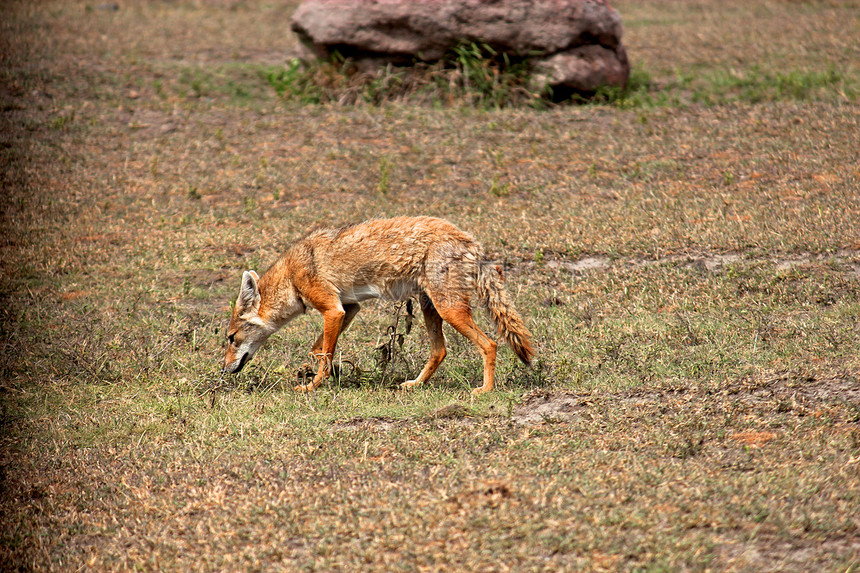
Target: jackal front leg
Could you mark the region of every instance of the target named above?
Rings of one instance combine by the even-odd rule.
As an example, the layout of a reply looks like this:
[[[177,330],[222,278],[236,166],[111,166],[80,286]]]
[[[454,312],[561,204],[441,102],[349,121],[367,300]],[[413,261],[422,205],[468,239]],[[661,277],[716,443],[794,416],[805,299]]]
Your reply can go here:
[[[330,374],[332,367],[332,361],[338,337],[342,329],[344,320],[346,313],[343,308],[339,308],[327,310],[323,312],[323,318],[324,322],[321,349],[314,348],[314,357],[318,360],[319,364],[317,372],[312,382],[306,385],[299,385],[295,387],[295,391],[307,392],[315,390]]]
[[[338,335],[344,332],[360,310],[361,308],[358,303],[349,304],[343,305],[344,315],[340,326]],[[323,331],[319,336],[313,345],[309,354],[312,359],[318,362],[323,358],[323,346],[326,332],[324,327]],[[307,363],[303,363],[299,371],[299,377],[308,376],[313,372],[312,366]],[[295,386],[295,389],[301,391],[308,391],[314,389],[313,384]],[[333,373],[338,376],[337,365],[330,364],[329,374]]]

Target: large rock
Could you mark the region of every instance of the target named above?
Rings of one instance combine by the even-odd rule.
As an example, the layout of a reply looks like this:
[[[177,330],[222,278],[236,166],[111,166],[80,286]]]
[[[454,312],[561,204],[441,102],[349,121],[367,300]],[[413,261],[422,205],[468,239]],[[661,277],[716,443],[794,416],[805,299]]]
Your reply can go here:
[[[403,64],[417,60],[431,62],[439,60],[450,50],[464,43],[486,44],[498,52],[531,60],[536,72],[535,81],[547,83],[555,89],[589,92],[602,85],[624,86],[629,76],[629,63],[621,41],[622,30],[620,14],[602,0],[304,0],[293,15],[292,28],[304,44],[316,57],[327,58],[335,51],[366,65]]]
[[[631,71],[625,50],[620,44],[614,49],[597,44],[591,44],[568,49],[536,61],[532,81],[534,87],[549,85],[556,91],[556,95],[563,96],[570,93],[588,93],[596,91],[600,86],[610,86],[625,87]]]

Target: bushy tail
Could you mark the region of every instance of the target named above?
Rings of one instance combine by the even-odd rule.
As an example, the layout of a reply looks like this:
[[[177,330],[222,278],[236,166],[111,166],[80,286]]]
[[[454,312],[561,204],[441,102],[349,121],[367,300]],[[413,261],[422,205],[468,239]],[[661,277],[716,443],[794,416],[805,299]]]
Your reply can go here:
[[[510,346],[522,362],[529,365],[535,353],[530,341],[531,335],[523,320],[514,307],[504,288],[504,279],[500,267],[489,263],[479,263],[478,267],[477,294],[481,300],[487,307],[498,332]]]

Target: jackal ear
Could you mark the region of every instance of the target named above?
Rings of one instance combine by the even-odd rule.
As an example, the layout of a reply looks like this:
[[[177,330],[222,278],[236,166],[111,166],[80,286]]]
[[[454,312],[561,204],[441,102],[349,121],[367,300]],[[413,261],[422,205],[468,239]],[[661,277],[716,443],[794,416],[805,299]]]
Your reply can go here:
[[[237,299],[237,305],[240,309],[240,311],[245,312],[252,309],[256,310],[259,306],[261,297],[257,282],[259,278],[256,272],[251,270],[243,273],[242,283],[240,289],[239,295]]]

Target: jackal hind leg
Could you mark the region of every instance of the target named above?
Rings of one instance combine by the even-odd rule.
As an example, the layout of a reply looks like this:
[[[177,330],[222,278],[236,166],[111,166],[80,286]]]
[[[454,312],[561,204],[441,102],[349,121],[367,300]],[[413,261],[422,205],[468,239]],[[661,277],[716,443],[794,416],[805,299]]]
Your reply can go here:
[[[473,394],[480,394],[493,390],[495,365],[497,346],[496,342],[489,338],[475,323],[473,319],[471,309],[467,302],[462,302],[456,302],[450,306],[443,303],[436,305],[437,310],[442,319],[447,322],[468,339],[479,349],[483,359],[483,385],[473,390]]]
[[[428,361],[416,379],[412,380],[408,380],[401,384],[402,387],[409,388],[426,382],[435,372],[444,359],[446,355],[445,341],[442,329],[442,319],[429,297],[423,293],[421,296],[421,307],[423,314],[426,328],[429,335],[431,349],[431,353]]]

